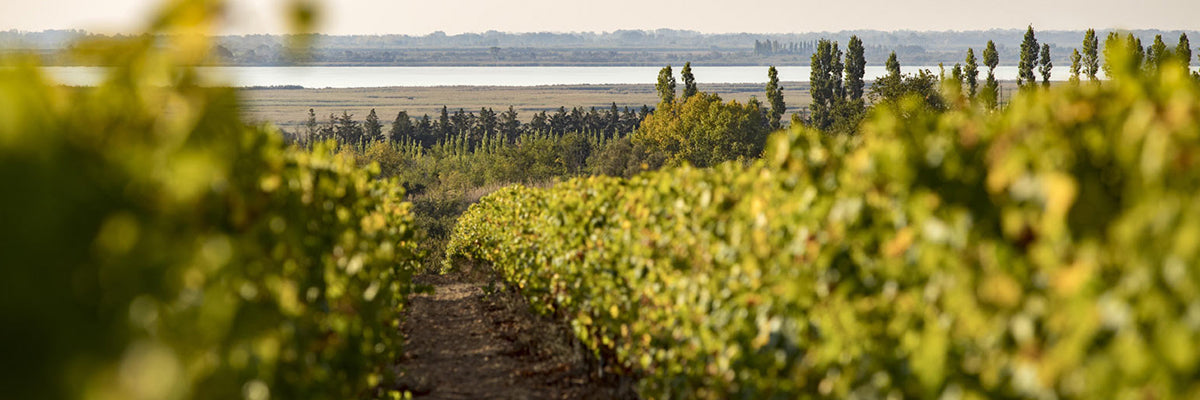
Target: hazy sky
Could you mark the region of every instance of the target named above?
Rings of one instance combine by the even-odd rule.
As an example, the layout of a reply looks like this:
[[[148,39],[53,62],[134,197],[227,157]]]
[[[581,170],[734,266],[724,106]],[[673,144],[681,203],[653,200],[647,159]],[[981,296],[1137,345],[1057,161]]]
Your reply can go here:
[[[695,30],[708,33],[737,32],[778,33],[867,29],[890,30],[977,30],[995,28],[1022,28],[1029,24],[1040,30],[1110,28],[1200,29],[1200,0],[850,0],[598,0],[580,1],[558,0],[323,0],[324,20],[320,31],[331,34],[426,34],[437,30],[451,34],[492,30],[520,32],[543,31],[563,32],[669,28]],[[104,32],[133,32],[160,0],[4,0],[0,2],[0,30],[28,30],[75,28]],[[284,0],[231,0],[227,33],[284,33],[279,17]]]

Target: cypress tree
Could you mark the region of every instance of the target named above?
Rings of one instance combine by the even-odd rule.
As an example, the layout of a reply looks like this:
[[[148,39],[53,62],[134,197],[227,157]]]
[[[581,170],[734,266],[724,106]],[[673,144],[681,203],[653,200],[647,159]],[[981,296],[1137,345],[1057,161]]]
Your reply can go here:
[[[1098,45],[1098,39],[1094,29],[1088,29],[1083,40],[1082,69],[1090,81],[1096,81],[1099,70]]]
[[[998,53],[995,47],[994,42],[989,40],[983,52],[983,57],[984,63],[988,68],[988,76],[982,94],[983,99],[986,105],[990,108],[994,108],[998,105],[999,85],[994,75],[994,71],[998,64]]]
[[[671,67],[672,66],[668,65],[661,69],[658,78],[656,85],[656,89],[660,98],[660,104],[670,105],[674,102],[676,83]]]
[[[860,101],[863,96],[865,69],[866,64],[863,45],[861,40],[856,36],[852,36],[849,41],[847,48],[845,67],[845,84],[847,92],[847,96],[850,101]]]
[[[1018,68],[1018,74],[1017,83],[1019,87],[1026,88],[1032,87],[1036,82],[1036,77],[1034,74],[1034,68],[1038,63],[1038,53],[1039,47],[1031,24],[1025,33],[1023,41],[1020,47],[1020,58]]]
[[[781,128],[781,116],[785,113],[786,107],[784,100],[783,91],[778,79],[776,67],[770,66],[768,70],[768,82],[766,86],[766,96],[770,104],[770,108],[768,116],[768,122],[772,130],[776,130]]]
[[[1049,88],[1049,80],[1052,71],[1053,65],[1050,58],[1050,48],[1048,44],[1043,44],[1041,50],[1039,59],[1040,61],[1040,66],[1039,71],[1042,77],[1042,81],[1043,87]]]
[[[964,75],[967,86],[968,98],[974,99],[977,93],[978,79],[978,69],[977,60],[974,53],[973,48],[969,48],[967,54],[965,61]]]
[[[680,100],[686,101],[690,97],[698,93],[698,91],[694,77],[690,66],[690,62],[686,62],[685,65],[681,71],[681,75],[684,85],[684,89]]]

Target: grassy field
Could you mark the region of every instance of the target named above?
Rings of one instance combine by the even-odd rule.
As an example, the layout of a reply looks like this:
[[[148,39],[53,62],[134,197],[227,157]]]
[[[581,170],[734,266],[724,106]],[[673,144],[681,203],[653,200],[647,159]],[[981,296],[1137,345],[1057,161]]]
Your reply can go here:
[[[330,113],[340,114],[344,111],[354,114],[356,119],[364,119],[370,109],[374,108],[382,121],[392,121],[400,110],[407,111],[410,116],[419,117],[427,113],[435,119],[444,104],[452,112],[460,108],[477,113],[481,108],[488,107],[500,112],[512,106],[517,110],[521,119],[526,121],[539,111],[555,112],[560,106],[605,109],[615,102],[618,107],[639,108],[643,105],[653,106],[659,101],[653,85],[557,85],[553,86],[519,87],[445,86],[441,87],[342,88],[322,89],[256,89],[243,91],[243,109],[250,120],[272,122],[290,131],[304,123],[309,108],[314,109],[320,122],[326,122]],[[754,96],[765,102],[765,84],[700,84],[699,90],[721,94],[724,99],[745,102]],[[785,100],[791,113],[806,107],[811,99],[808,90],[808,83],[784,82]]]
[[[407,111],[410,116],[417,117],[427,114],[436,119],[444,104],[452,112],[459,109],[477,113],[481,108],[488,107],[500,112],[512,106],[518,111],[520,119],[527,121],[539,111],[555,112],[560,106],[605,109],[615,102],[620,107],[640,108],[643,104],[653,106],[659,101],[653,85],[556,85],[530,87],[476,86],[297,89],[248,89],[243,91],[243,111],[249,120],[271,122],[291,132],[306,121],[308,108],[314,109],[319,122],[326,123],[330,114],[352,113],[359,120],[365,118],[370,109],[375,109],[381,120],[386,124],[393,120],[399,111]],[[744,103],[754,96],[765,103],[765,84],[749,83],[745,84],[699,84],[699,90],[717,93],[727,100],[736,100]],[[808,82],[783,82],[785,99],[790,114],[807,108],[811,100]],[[1016,82],[1002,82],[1005,100],[1010,96]]]

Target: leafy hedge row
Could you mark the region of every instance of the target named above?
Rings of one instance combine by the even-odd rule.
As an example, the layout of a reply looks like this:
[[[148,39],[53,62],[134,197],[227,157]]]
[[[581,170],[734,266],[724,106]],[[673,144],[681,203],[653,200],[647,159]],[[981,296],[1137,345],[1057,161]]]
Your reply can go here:
[[[1152,76],[1125,74],[1107,83],[1032,92],[1016,97],[1004,112],[992,113],[973,106],[940,114],[927,111],[917,99],[881,108],[864,123],[860,137],[832,137],[798,129],[772,136],[764,161],[746,168],[728,165],[706,170],[683,168],[624,179],[579,178],[548,189],[507,188],[482,199],[461,218],[447,253],[490,262],[540,309],[568,318],[583,341],[618,367],[642,376],[641,393],[652,398],[936,397],[965,398],[1198,398],[1200,387],[1200,88],[1182,69],[1171,66]]]
[[[234,90],[198,87],[188,62],[187,36],[159,38],[145,37],[111,45],[100,53],[120,60],[98,88],[65,88],[52,84],[33,65],[0,69],[0,299],[0,385],[6,398],[85,399],[267,399],[340,399],[372,396],[375,386],[388,377],[399,346],[396,323],[416,260],[411,213],[396,182],[375,180],[371,173],[323,148],[308,152],[286,148],[274,128],[248,126],[240,119]]]

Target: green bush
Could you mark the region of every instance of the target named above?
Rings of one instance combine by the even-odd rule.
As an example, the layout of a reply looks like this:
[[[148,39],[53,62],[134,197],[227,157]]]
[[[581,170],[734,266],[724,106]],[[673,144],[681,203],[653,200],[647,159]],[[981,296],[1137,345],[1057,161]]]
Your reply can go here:
[[[641,394],[655,398],[905,398],[1200,398],[1200,171],[1200,88],[1183,69],[1172,66],[1147,77],[1126,70],[1105,84],[1062,87],[1018,95],[1002,113],[973,108],[938,113],[916,97],[878,109],[863,123],[860,137],[830,136],[798,128],[771,137],[764,160],[748,167],[728,164],[706,170],[686,168],[643,174],[630,179],[580,178],[547,189],[507,188],[484,198],[464,213],[448,246],[448,255],[488,260],[539,309],[570,320],[580,338],[615,369],[641,376]]]
[[[0,347],[4,398],[125,399],[251,398],[339,399],[370,396],[387,376],[400,344],[397,332],[398,315],[416,258],[408,203],[402,203],[402,190],[320,147],[311,152],[285,148],[276,129],[243,124],[234,89],[198,87],[193,66],[206,56],[207,42],[188,35],[156,35],[81,46],[81,54],[112,66],[104,82],[93,88],[64,88],[51,83],[32,64],[0,69],[0,180],[5,188],[0,200]],[[176,2],[158,22],[156,33],[192,33],[207,23],[211,8],[204,2]]]
[[[661,153],[666,155],[665,165],[677,166],[686,163],[701,167],[713,166],[726,161],[741,159],[752,159],[761,155],[768,132],[768,127],[762,110],[754,100],[745,106],[735,101],[724,103],[718,95],[709,93],[700,93],[677,102],[660,104],[659,109],[645,119],[631,138],[633,145],[644,147],[650,153]]]

